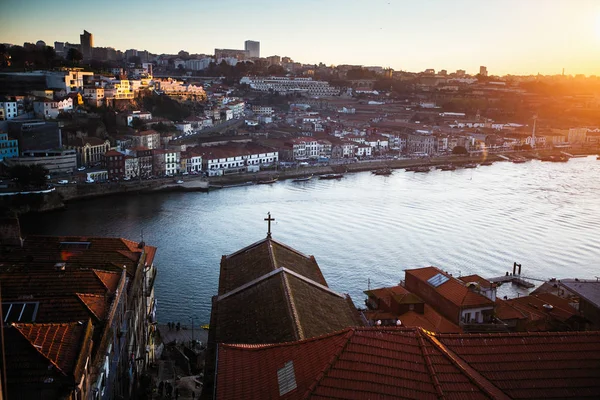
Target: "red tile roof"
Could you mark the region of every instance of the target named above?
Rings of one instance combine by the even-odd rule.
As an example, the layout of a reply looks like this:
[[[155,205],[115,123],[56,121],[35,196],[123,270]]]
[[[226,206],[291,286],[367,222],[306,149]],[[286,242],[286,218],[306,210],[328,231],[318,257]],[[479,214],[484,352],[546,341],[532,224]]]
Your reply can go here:
[[[326,399],[366,399],[429,398],[468,399],[599,398],[600,392],[600,332],[496,334],[445,334],[435,335],[419,329],[395,328],[354,328],[317,338],[296,342],[268,345],[219,345],[216,399]],[[278,374],[287,364],[288,392],[282,394]]]
[[[462,281],[453,277],[449,274],[435,267],[432,266],[423,268],[407,270],[405,272],[407,276],[410,275],[428,284],[427,281],[439,273],[448,278],[448,280],[435,288],[430,285],[435,291],[457,306],[462,307],[487,306],[493,306],[494,302],[486,297],[469,289]]]
[[[83,337],[85,333],[87,325],[87,320],[86,323],[66,323],[58,324],[54,323],[44,324],[11,324],[26,340],[56,368],[65,375],[73,374],[76,364],[79,352],[81,351]]]
[[[274,345],[255,346],[239,345],[219,345],[216,399],[242,398],[247,399],[281,398],[286,399],[323,399],[327,398],[346,399],[392,399],[403,398],[436,399],[444,397],[485,399],[492,397],[484,391],[429,339],[427,334],[415,329],[391,328],[356,329],[345,330],[334,334],[304,341]],[[293,364],[293,374],[297,387],[281,397],[278,379],[278,371],[291,360]]]
[[[438,313],[432,308],[429,305],[425,304],[423,314],[413,311],[402,314],[399,318],[401,320],[402,326],[411,327],[420,327],[426,330],[439,333],[461,333],[462,329]]]
[[[496,286],[496,285],[484,278],[476,274],[472,274],[474,275],[462,276],[458,278],[458,279],[466,283],[472,282],[476,282],[483,288],[491,288]]]

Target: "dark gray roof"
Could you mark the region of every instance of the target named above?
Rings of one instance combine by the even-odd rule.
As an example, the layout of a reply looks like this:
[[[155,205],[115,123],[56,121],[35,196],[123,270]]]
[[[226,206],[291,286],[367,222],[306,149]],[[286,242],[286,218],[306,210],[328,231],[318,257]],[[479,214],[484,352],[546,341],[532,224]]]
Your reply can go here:
[[[566,279],[562,279],[559,284],[565,287],[572,292],[580,296],[589,302],[600,308],[600,281],[584,280]]]

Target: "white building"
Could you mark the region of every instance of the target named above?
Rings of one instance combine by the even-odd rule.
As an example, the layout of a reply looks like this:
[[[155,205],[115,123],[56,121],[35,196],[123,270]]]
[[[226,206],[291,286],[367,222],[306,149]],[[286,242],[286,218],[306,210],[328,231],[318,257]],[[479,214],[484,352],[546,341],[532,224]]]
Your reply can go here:
[[[213,58],[204,58],[200,59],[192,59],[185,61],[185,67],[187,70],[191,70],[195,71],[204,70],[208,68],[211,62],[215,62]]]
[[[15,118],[17,115],[17,102],[15,101],[3,101],[5,102],[0,102],[0,109],[2,109],[4,117],[0,120],[9,120]]]
[[[166,150],[164,154],[165,158],[165,175],[170,176],[177,174],[179,171],[179,152],[170,150]]]
[[[372,148],[370,145],[366,144],[358,144],[355,148],[355,155],[358,157],[370,157],[372,154]]]
[[[133,111],[125,115],[125,121],[127,126],[132,126],[133,121],[134,119],[138,119],[146,121],[148,121],[152,119],[152,114],[149,112],[137,111]]]
[[[125,156],[125,173],[124,177],[128,179],[132,179],[137,178],[140,176],[140,165],[139,160],[137,157],[131,156]]]
[[[267,106],[252,106],[252,112],[257,115],[272,116],[274,112],[273,107]]]
[[[178,123],[175,123],[175,126],[177,130],[185,134],[194,132],[193,131],[192,126],[192,124],[188,122],[182,122]]]
[[[335,96],[339,95],[341,89],[329,86],[329,83],[325,81],[315,81],[311,78],[301,77],[244,77],[240,80],[240,84],[248,84],[252,89],[260,91],[267,91],[271,90],[278,93],[303,93],[312,96],[322,97]]]
[[[57,118],[60,113],[68,111],[73,110],[73,102],[71,98],[67,98],[58,101],[47,99],[41,100],[33,102],[34,108],[34,112],[37,116],[42,117],[48,119],[53,119]]]
[[[250,168],[258,168],[278,162],[279,156],[278,152],[264,147],[252,144],[247,144],[244,146],[236,146],[232,145],[214,146],[206,149],[202,154],[203,169],[207,172],[209,176],[217,176],[235,173],[244,173]]]
[[[105,88],[105,98],[113,100],[134,100],[134,93],[131,88],[129,80],[112,80]]]

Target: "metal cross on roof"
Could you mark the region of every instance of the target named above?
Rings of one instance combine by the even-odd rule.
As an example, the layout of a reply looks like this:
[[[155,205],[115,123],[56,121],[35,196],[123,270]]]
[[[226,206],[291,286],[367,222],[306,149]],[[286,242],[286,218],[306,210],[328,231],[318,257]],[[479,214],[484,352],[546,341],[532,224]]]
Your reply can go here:
[[[267,238],[271,238],[271,221],[275,221],[275,219],[270,217],[272,216],[271,215],[269,211],[268,213],[268,217],[264,219],[264,220],[268,222],[268,227]]]

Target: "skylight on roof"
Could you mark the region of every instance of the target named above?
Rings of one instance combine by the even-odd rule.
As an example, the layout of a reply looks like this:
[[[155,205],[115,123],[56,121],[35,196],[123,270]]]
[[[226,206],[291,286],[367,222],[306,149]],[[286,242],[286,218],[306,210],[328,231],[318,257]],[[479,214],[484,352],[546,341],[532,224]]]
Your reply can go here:
[[[34,322],[37,312],[39,304],[38,302],[22,302],[18,303],[2,303],[2,311],[4,319],[4,323],[17,322]]]
[[[439,273],[434,276],[430,278],[427,282],[434,287],[438,287],[449,280],[450,279],[446,276],[440,273]]]
[[[81,241],[83,242],[60,242],[60,249],[88,249],[91,243],[92,242],[85,242]]]
[[[293,361],[288,361],[284,366],[284,367],[278,370],[277,373],[279,389],[280,397],[292,391],[297,388],[297,384],[295,378],[295,374],[294,370]]]

